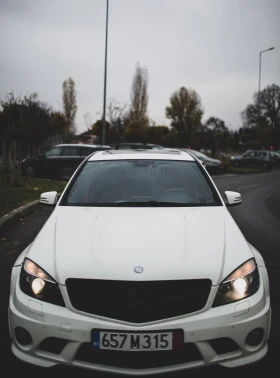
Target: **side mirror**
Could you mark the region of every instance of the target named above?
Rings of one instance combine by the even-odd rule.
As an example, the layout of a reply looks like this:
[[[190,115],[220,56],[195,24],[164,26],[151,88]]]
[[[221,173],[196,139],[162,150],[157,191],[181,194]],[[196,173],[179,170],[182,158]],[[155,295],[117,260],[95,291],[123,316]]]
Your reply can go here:
[[[50,192],[46,192],[41,194],[40,199],[40,203],[42,204],[54,206],[56,205],[58,198],[58,193],[56,191],[52,191]]]
[[[229,191],[225,191],[226,205],[228,207],[236,206],[241,204],[242,202],[241,194],[237,192]]]

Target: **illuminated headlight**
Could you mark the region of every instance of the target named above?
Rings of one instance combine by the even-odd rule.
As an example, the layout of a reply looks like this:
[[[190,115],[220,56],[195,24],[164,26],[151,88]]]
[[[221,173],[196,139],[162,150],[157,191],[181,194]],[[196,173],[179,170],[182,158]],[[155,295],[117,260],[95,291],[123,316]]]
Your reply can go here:
[[[36,278],[32,281],[31,288],[32,290],[35,295],[41,294],[43,292],[45,285],[45,281],[40,278]]]
[[[20,276],[20,289],[27,295],[42,301],[65,307],[65,305],[59,286],[56,281],[41,268],[31,260],[26,258],[22,266]]]
[[[259,272],[256,264],[254,259],[250,259],[238,268],[223,281],[220,285],[213,304],[213,308],[219,306],[240,300],[250,296],[256,293],[259,288],[260,284]]]

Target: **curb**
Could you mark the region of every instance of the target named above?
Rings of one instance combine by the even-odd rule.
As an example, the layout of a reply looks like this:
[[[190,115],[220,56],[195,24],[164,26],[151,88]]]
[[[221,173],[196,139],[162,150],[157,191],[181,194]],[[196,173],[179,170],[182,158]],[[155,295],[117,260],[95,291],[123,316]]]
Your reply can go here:
[[[36,200],[34,201],[26,204],[12,211],[0,218],[0,237],[4,237],[3,233],[7,232],[11,226],[13,226],[16,222],[22,218],[26,217],[29,214],[33,212],[41,206],[40,201],[41,200]]]

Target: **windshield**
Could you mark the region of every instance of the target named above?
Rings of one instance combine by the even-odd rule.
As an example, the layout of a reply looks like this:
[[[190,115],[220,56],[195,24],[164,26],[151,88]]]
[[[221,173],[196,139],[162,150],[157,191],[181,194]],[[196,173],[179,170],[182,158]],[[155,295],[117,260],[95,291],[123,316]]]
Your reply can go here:
[[[78,176],[65,195],[60,205],[69,206],[172,206],[216,206],[222,204],[215,190],[208,181],[198,166],[196,162],[153,160],[115,160],[113,161],[95,161],[87,162]]]

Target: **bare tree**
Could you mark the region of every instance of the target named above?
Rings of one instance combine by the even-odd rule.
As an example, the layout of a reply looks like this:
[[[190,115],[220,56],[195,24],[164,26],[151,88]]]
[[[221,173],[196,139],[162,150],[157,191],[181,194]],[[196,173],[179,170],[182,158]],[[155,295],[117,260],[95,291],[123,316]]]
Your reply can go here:
[[[130,116],[130,120],[139,122],[144,125],[148,125],[148,113],[147,109],[148,105],[148,91],[147,93],[148,85],[148,72],[146,68],[141,67],[138,62],[136,69],[133,79],[133,82],[131,90],[131,103]]]
[[[272,84],[263,89],[259,94],[255,93],[253,97],[253,103],[249,104],[241,113],[241,117],[243,121],[243,128],[250,128],[255,130],[255,137],[260,146],[266,146],[273,144],[275,148],[280,148],[280,88],[277,84]]]
[[[259,97],[256,92],[253,97],[254,103],[247,106],[241,113],[241,117],[243,121],[244,126],[248,126],[250,127],[254,126],[263,125],[276,130],[280,133],[280,88],[277,84],[268,85],[268,86],[260,92]]]
[[[62,95],[63,102],[63,106],[64,114],[68,124],[68,133],[71,134],[75,133],[75,125],[74,123],[77,110],[76,97],[75,83],[71,77],[69,77],[69,79],[64,81],[63,84],[63,97]]]
[[[122,104],[118,102],[113,98],[111,98],[108,105],[107,109],[108,117],[112,129],[116,129],[120,134],[122,134],[126,125],[126,120],[128,116],[128,108],[126,104]]]

